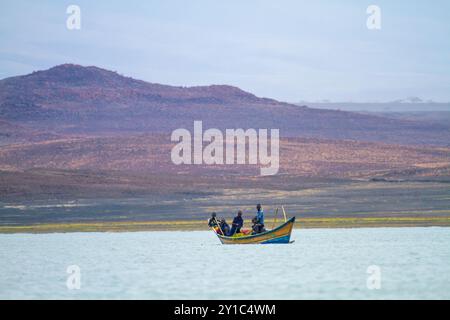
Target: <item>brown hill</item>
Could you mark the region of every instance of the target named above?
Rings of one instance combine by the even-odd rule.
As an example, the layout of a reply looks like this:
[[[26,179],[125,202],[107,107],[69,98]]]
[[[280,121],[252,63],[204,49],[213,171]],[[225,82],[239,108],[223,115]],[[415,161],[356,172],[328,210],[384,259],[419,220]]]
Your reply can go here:
[[[204,127],[229,128],[280,128],[280,135],[287,137],[305,137],[343,139],[409,144],[425,144],[448,145],[450,140],[450,129],[444,125],[431,125],[415,121],[408,121],[342,111],[312,109],[258,97],[234,87],[222,85],[191,87],[177,87],[145,82],[122,76],[114,72],[98,68],[66,64],[27,75],[0,80],[0,118],[16,124],[24,124],[40,131],[51,130],[59,134],[75,133],[80,134],[167,133],[176,128],[185,127],[191,129],[194,120],[203,120]]]

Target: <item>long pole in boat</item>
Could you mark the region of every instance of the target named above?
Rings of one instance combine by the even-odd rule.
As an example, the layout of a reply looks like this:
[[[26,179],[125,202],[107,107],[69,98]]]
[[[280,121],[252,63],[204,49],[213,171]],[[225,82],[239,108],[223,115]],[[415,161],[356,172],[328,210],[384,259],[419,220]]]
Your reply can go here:
[[[276,209],[274,223],[273,221],[272,229],[274,229],[277,219],[278,212],[279,208],[277,207]]]
[[[225,235],[222,230],[220,226],[220,224],[214,216],[214,220],[219,228],[219,229],[221,232],[224,237]],[[214,232],[216,231],[212,228]]]
[[[286,223],[287,219],[287,218],[285,210],[283,206],[281,206],[283,213],[285,221]]]

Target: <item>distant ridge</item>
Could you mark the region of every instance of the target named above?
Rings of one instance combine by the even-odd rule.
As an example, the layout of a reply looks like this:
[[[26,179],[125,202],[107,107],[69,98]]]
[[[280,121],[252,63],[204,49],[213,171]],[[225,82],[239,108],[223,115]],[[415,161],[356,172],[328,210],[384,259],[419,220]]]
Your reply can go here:
[[[60,135],[68,134],[109,135],[152,133],[169,133],[176,128],[192,126],[194,120],[202,120],[207,127],[223,128],[279,128],[281,136],[290,137],[305,137],[367,141],[404,144],[424,144],[449,145],[450,134],[447,126],[431,126],[425,123],[386,118],[378,116],[333,110],[323,110],[299,106],[266,98],[261,98],[233,86],[221,85],[182,87],[151,83],[123,76],[115,72],[92,66],[87,67],[71,64],[64,64],[45,70],[0,80],[0,119],[16,125],[22,125],[40,132],[48,131]]]
[[[28,75],[13,77],[1,80],[2,84],[7,88],[12,89],[16,86],[30,90],[35,94],[45,98],[43,89],[47,88],[60,89],[70,87],[81,91],[83,88],[94,89],[103,88],[101,89],[119,90],[130,94],[130,97],[139,93],[157,96],[162,99],[175,100],[211,98],[224,102],[239,101],[259,101],[263,100],[270,101],[269,99],[261,99],[252,94],[235,87],[227,85],[217,85],[185,87],[165,85],[147,82],[120,75],[116,72],[104,69],[94,66],[89,66],[85,67],[73,64],[62,64],[43,71],[36,71]],[[105,97],[111,92],[104,91]]]

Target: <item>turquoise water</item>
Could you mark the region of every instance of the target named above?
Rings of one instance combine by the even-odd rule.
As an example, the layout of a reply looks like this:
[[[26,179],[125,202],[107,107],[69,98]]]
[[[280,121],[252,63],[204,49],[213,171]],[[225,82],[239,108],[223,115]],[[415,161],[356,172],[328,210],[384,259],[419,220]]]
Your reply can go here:
[[[296,242],[289,245],[256,245],[222,246],[211,232],[156,232],[110,233],[24,234],[0,235],[0,299],[70,298],[187,299],[398,299],[450,299],[450,228],[375,228],[371,229],[321,229],[295,230],[292,237]],[[66,268],[71,265],[78,265],[80,273],[80,289],[68,289],[66,282],[69,275]],[[375,266],[380,272],[377,281],[380,289],[369,289],[367,285],[369,266]]]

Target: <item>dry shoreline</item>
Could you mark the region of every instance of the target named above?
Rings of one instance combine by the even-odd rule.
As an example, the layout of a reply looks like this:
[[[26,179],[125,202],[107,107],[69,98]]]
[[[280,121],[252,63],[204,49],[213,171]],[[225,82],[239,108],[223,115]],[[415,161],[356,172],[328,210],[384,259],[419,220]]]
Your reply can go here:
[[[25,233],[57,233],[80,232],[124,232],[147,231],[183,231],[208,230],[205,220],[178,220],[174,221],[140,221],[100,222],[78,223],[53,223],[13,226],[0,226],[0,234]],[[433,226],[450,227],[450,217],[446,216],[419,217],[415,216],[403,216],[401,217],[345,217],[297,218],[295,228],[330,228],[395,227],[429,227]],[[267,219],[266,225],[271,227],[273,223],[272,219]],[[278,220],[278,224],[282,221]]]

